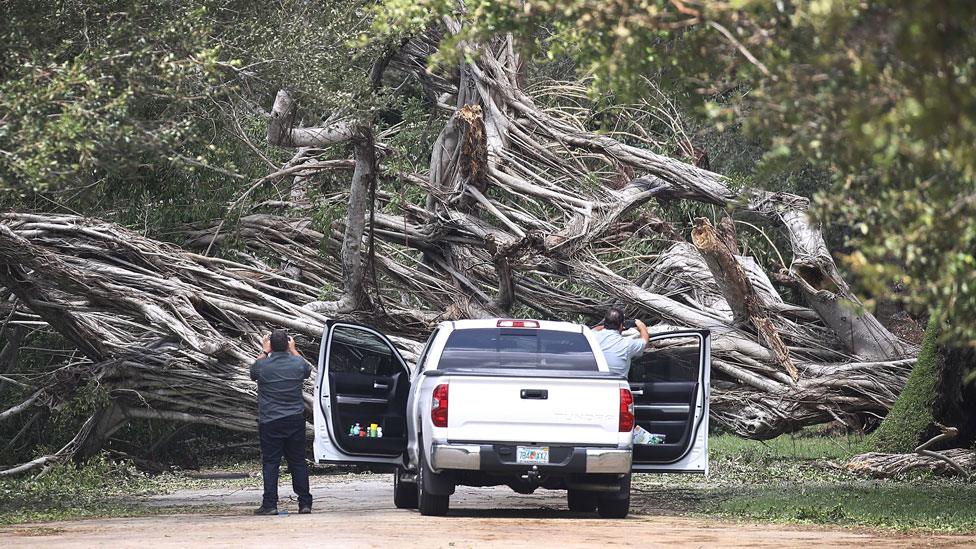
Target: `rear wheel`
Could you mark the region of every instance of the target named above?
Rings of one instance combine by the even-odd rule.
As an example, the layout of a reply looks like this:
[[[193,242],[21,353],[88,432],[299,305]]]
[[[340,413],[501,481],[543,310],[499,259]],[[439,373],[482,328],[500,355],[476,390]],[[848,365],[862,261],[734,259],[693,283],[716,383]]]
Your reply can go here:
[[[430,470],[423,452],[421,450],[419,462],[417,480],[417,490],[418,508],[421,514],[425,516],[445,516],[449,509],[449,495],[436,495],[429,492],[425,487],[425,481],[430,483],[430,476],[435,474]]]
[[[630,501],[631,473],[621,479],[620,493],[601,495],[598,501],[598,512],[600,517],[605,518],[619,519],[626,518],[629,513]]]
[[[569,489],[567,492],[567,499],[569,510],[576,512],[592,512],[597,509],[598,501],[597,494],[582,490]]]
[[[397,467],[394,473],[394,503],[397,508],[404,509],[416,509],[418,506],[418,490],[415,483],[405,482],[401,480],[401,476],[404,472],[403,468]]]

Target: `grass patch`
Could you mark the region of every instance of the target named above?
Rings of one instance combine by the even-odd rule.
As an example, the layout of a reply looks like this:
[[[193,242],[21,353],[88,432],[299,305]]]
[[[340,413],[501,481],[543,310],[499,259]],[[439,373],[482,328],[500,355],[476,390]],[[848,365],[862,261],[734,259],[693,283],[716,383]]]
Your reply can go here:
[[[634,479],[633,511],[637,513],[690,515],[705,518],[723,517],[765,522],[837,525],[943,532],[976,532],[976,484],[959,479],[940,478],[921,472],[884,480],[868,480],[841,467],[850,456],[868,450],[869,438],[857,436],[814,436],[811,430],[792,435],[785,435],[769,441],[751,441],[728,435],[711,436],[710,441],[710,474],[706,477],[694,475],[637,475]]]
[[[816,486],[772,486],[743,491],[709,507],[720,514],[774,522],[828,524],[833,524],[949,532],[976,532],[976,485],[922,485],[880,482],[862,482],[853,484],[827,484]]]
[[[762,463],[766,461],[789,460],[809,461],[818,460],[844,460],[856,454],[866,450],[865,446],[867,438],[860,435],[838,436],[817,436],[812,433],[802,432],[795,434],[785,435],[766,441],[757,441],[740,438],[732,435],[723,435],[711,436],[709,440],[710,459],[719,461],[731,459]]]

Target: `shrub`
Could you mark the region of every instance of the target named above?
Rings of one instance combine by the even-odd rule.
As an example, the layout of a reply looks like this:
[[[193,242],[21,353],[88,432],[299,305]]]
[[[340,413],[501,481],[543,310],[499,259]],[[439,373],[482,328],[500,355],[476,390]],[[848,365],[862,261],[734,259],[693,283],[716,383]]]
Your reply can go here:
[[[940,372],[939,357],[937,341],[939,333],[938,315],[932,315],[927,326],[919,356],[905,386],[891,410],[875,434],[875,449],[880,452],[895,453],[910,453],[918,446],[934,421],[933,407],[937,400]]]

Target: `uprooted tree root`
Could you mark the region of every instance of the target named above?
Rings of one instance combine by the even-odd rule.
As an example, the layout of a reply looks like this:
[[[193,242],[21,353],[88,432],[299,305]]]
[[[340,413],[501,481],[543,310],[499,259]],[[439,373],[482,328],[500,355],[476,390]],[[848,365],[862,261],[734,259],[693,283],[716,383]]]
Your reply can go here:
[[[570,111],[541,108],[520,86],[518,58],[508,38],[488,47],[451,82],[423,72],[430,36],[410,39],[384,67],[413,71],[436,97],[448,92],[456,97],[454,113],[433,146],[429,174],[385,173],[369,121],[344,121],[327,128],[293,128],[293,102],[284,90],[276,99],[268,137],[274,144],[301,149],[276,177],[294,177],[292,197],[305,201],[309,176],[325,169],[353,169],[351,191],[334,199],[346,202],[346,217],[323,234],[313,229],[307,213],[297,202],[284,216],[252,211],[233,226],[233,235],[247,249],[232,261],[207,255],[228,236],[222,224],[187,228],[184,248],[147,239],[110,223],[67,215],[0,214],[0,284],[17,298],[9,308],[9,326],[44,323],[75,344],[81,354],[53,373],[39,372],[25,383],[34,389],[30,401],[1,413],[0,421],[36,405],[51,406],[70,398],[79,385],[95,380],[108,392],[111,404],[93,415],[76,438],[59,452],[8,471],[22,471],[96,448],[131,417],[203,423],[245,431],[255,430],[255,388],[247,373],[261,334],[278,325],[305,337],[301,344],[312,357],[326,316],[365,320],[393,334],[409,359],[432,326],[441,319],[506,315],[517,305],[549,318],[601,315],[610,303],[623,303],[628,312],[648,320],[653,332],[678,327],[710,329],[713,336],[713,418],[740,435],[762,439],[849,414],[884,414],[894,401],[910,369],[917,349],[894,336],[863,308],[839,274],[818,227],[807,215],[805,197],[746,188],[733,191],[720,175],[628,143],[621,135],[592,133]],[[698,233],[693,244],[648,210],[646,225],[656,240],[671,242],[658,254],[628,257],[619,244],[646,232],[620,234],[624,216],[657,201],[662,207],[682,200],[710,204],[784,232],[792,246],[784,275],[804,298],[804,303],[787,303],[757,261],[738,252],[734,236]],[[375,186],[377,176],[424,188],[429,198],[423,207],[403,201],[392,209],[393,197]],[[324,160],[302,151],[344,141],[354,142],[355,159]],[[631,281],[613,270],[621,260],[642,266],[644,274]],[[324,285],[344,291],[335,302],[318,299]],[[618,180],[629,173],[622,186],[593,184]]]

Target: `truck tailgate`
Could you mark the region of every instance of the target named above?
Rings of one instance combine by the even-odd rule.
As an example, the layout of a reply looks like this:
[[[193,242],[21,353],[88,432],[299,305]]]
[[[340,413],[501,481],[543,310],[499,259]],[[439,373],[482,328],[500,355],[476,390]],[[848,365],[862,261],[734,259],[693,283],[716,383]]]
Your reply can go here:
[[[616,446],[618,442],[619,405],[621,382],[613,379],[585,378],[579,379],[539,377],[448,376],[450,408],[447,435],[448,441],[467,442],[505,442]]]

